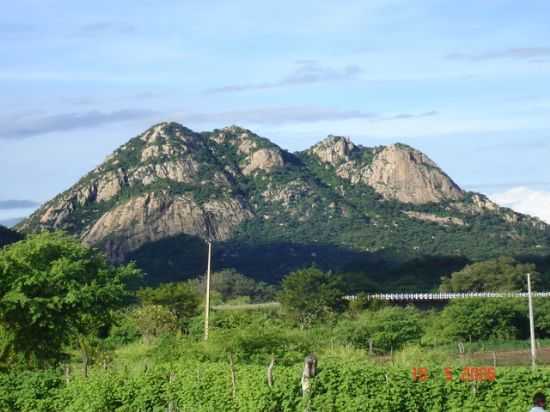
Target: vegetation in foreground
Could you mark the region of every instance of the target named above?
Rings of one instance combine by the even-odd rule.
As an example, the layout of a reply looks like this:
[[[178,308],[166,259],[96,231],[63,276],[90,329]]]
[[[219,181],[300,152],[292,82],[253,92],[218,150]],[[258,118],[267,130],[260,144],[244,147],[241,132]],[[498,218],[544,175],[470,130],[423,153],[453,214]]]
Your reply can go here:
[[[533,393],[550,385],[550,371],[543,366],[534,373],[524,366],[511,369],[497,355],[494,359],[477,356],[482,352],[525,348],[528,329],[526,301],[521,299],[476,299],[455,301],[440,309],[423,310],[413,307],[388,306],[361,296],[351,302],[345,301],[346,278],[311,267],[290,274],[277,290],[229,270],[213,276],[213,305],[247,307],[248,303],[277,299],[282,305],[253,305],[254,310],[216,310],[211,313],[209,341],[203,341],[203,279],[138,289],[139,271],[132,265],[113,267],[95,250],[86,248],[68,235],[44,232],[0,250],[0,411],[153,411],[157,410],[210,411],[353,411],[526,410]],[[457,290],[475,284],[482,290],[495,284],[485,269],[498,270],[513,290],[524,288],[516,274],[528,268],[510,259],[501,259],[465,269],[443,281],[442,287]],[[460,381],[460,373],[469,365],[491,365],[497,363],[496,382]],[[300,379],[304,356],[313,352],[319,360],[318,372],[306,397],[301,390]],[[538,338],[550,338],[550,301],[537,298],[535,324]],[[424,383],[411,380],[411,368],[426,367],[431,375]],[[267,368],[274,361],[272,386],[267,383]],[[453,381],[447,381],[442,369],[453,368]],[[540,283],[544,276],[535,274]]]

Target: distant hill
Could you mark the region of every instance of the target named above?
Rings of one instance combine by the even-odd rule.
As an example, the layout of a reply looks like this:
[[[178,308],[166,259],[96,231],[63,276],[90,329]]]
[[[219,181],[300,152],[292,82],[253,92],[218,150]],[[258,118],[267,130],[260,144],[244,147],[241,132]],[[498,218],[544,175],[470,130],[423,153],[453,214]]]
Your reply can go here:
[[[25,219],[24,217],[19,217],[21,218],[12,218],[4,219],[0,220],[0,225],[4,226],[9,228],[14,226]]]
[[[16,232],[5,227],[1,225],[0,226],[0,248],[17,241],[21,240],[23,237],[20,233]]]
[[[438,261],[459,262],[505,255],[550,255],[550,227],[538,219],[499,207],[482,194],[464,191],[425,154],[403,144],[369,148],[357,145],[347,138],[332,135],[303,152],[291,153],[248,130],[235,126],[209,132],[197,133],[176,123],[160,123],[127,142],[73,186],[45,204],[16,228],[24,232],[60,228],[79,236],[83,242],[103,248],[113,261],[136,260],[155,281],[187,277],[204,271],[206,238],[215,239],[215,267],[234,267],[245,273],[267,281],[276,281],[290,270],[312,263],[328,268],[389,276],[396,267],[414,261],[423,262],[432,257]]]

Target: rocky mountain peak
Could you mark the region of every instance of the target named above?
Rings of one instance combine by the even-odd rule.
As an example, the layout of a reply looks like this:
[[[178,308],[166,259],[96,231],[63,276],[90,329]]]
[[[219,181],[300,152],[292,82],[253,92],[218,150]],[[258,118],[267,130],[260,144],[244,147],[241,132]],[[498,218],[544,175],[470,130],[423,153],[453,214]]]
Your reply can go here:
[[[189,129],[175,122],[163,122],[153,126],[146,131],[140,135],[140,139],[149,144],[157,142],[161,142],[175,138],[178,139],[186,140],[192,137],[196,136],[196,133]]]
[[[292,155],[266,139],[238,126],[198,133],[172,122],[163,122],[152,127],[117,149],[106,161],[86,175],[67,190],[46,203],[25,221],[18,225],[19,230],[30,232],[46,229],[63,229],[79,237],[86,243],[103,248],[113,260],[122,260],[148,244],[181,235],[232,241],[241,236],[253,241],[265,239],[303,240],[315,243],[326,234],[324,241],[330,243],[341,234],[345,240],[352,233],[365,239],[361,247],[387,247],[380,241],[390,235],[397,242],[401,242],[401,225],[410,229],[422,222],[459,230],[476,226],[476,216],[490,215],[501,221],[502,236],[511,236],[519,246],[524,241],[518,225],[528,227],[543,246],[547,225],[522,217],[510,210],[504,210],[480,195],[465,194],[428,156],[408,146],[400,144],[371,148],[356,145],[347,137],[330,136],[303,153]],[[380,198],[395,201],[386,213]],[[410,206],[431,203],[427,210]],[[397,218],[394,212],[396,207],[403,209]],[[428,246],[434,240],[429,237],[423,240]]]
[[[427,156],[421,152],[403,144],[394,144],[385,147],[374,156],[366,182],[385,198],[413,204],[437,203],[443,201],[456,200],[464,198],[465,192]]]
[[[352,152],[356,151],[359,148],[347,137],[329,135],[329,136],[317,144],[310,148],[307,152],[317,157],[321,162],[328,163],[334,166],[336,166],[342,163],[350,160]]]
[[[259,141],[261,138],[249,130],[238,126],[232,125],[234,126],[226,127],[211,134],[210,138],[219,144],[229,144],[234,146],[240,154],[248,155],[260,146]]]

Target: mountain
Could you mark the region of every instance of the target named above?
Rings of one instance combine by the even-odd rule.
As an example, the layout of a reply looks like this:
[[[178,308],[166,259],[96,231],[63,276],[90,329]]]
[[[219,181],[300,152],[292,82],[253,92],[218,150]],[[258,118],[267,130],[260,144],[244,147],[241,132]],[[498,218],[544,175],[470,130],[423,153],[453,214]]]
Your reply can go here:
[[[63,229],[80,237],[83,242],[102,248],[113,261],[136,260],[155,281],[184,277],[204,271],[205,239],[215,240],[215,263],[217,267],[232,267],[262,280],[275,281],[292,269],[311,263],[338,270],[389,273],[396,263],[435,257],[461,261],[507,255],[550,255],[550,227],[540,220],[499,207],[483,195],[464,191],[426,155],[406,145],[400,144],[370,148],[357,145],[347,138],[332,135],[303,152],[291,153],[248,130],[235,126],[198,133],[175,123],[161,123],[130,140],[69,189],[48,202],[16,227],[25,233],[48,229]]]
[[[13,243],[18,241],[22,239],[23,237],[22,235],[1,225],[0,226],[0,248],[1,248],[11,243]]]
[[[9,218],[0,220],[0,225],[9,228],[14,226],[25,219],[25,217],[20,217],[16,218]]]

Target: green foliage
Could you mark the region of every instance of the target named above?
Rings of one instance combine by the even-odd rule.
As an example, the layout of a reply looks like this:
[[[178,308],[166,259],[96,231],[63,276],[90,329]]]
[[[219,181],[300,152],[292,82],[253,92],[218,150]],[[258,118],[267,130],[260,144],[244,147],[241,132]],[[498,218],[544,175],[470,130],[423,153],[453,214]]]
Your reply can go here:
[[[132,314],[136,325],[142,337],[147,341],[153,338],[176,331],[178,327],[178,319],[174,313],[164,306],[153,304],[148,304],[139,307],[134,310]]]
[[[52,412],[56,411],[81,412],[109,411],[116,412],[145,411],[164,411],[170,403],[182,411],[207,412],[211,411],[246,412],[295,412],[304,410],[333,412],[350,411],[412,412],[445,411],[501,411],[522,412],[531,408],[531,399],[534,393],[546,389],[550,384],[550,373],[544,369],[533,372],[526,368],[498,368],[495,382],[461,382],[458,376],[461,369],[454,369],[452,382],[447,382],[440,367],[428,365],[430,377],[426,382],[412,382],[410,369],[376,366],[363,362],[319,362],[318,375],[314,378],[310,395],[303,399],[300,389],[301,365],[285,366],[275,364],[273,388],[266,385],[265,366],[237,364],[235,368],[236,383],[234,396],[228,360],[217,362],[195,362],[183,361],[177,364],[152,367],[145,372],[130,375],[115,371],[96,371],[87,379],[75,377],[66,386],[54,371],[0,374],[0,409],[8,411],[33,412]]]
[[[89,333],[110,324],[112,310],[124,304],[128,294],[126,282],[139,276],[140,272],[132,265],[113,268],[98,251],[83,246],[75,239],[65,234],[43,232],[0,250],[0,323],[13,337],[13,347],[25,355],[29,362],[35,358],[40,362],[59,359],[63,345],[67,343],[72,336]]]
[[[531,272],[532,284],[534,288],[539,280],[539,275],[534,264],[523,264],[510,257],[500,257],[500,258],[474,263],[444,279],[441,285],[441,290],[445,292],[482,292],[486,291],[499,292],[513,292],[526,291],[527,287],[526,274]]]
[[[175,316],[181,328],[184,328],[190,318],[198,314],[201,301],[201,297],[196,289],[192,284],[184,282],[178,282],[176,283],[166,283],[154,288],[150,287],[139,290],[137,294],[141,302],[145,305],[158,305],[163,306],[172,312]]]
[[[337,329],[337,334],[339,338],[343,343],[352,345],[357,348],[365,349],[369,349],[369,341],[372,341],[373,347],[379,350],[387,351],[400,349],[405,344],[419,342],[424,332],[421,312],[413,307],[402,308],[398,307],[386,307],[379,310],[363,312],[359,319],[354,321],[340,322]]]
[[[259,282],[252,278],[243,275],[232,269],[225,269],[211,274],[211,291],[218,292],[223,302],[241,297],[249,297],[251,302],[263,302],[273,300],[275,296],[275,287],[264,282]],[[200,278],[200,289],[203,294],[206,287],[206,278],[204,276]]]
[[[543,298],[534,298],[533,301],[534,313],[535,333],[538,338],[546,338],[550,337],[550,300]]]
[[[56,411],[56,397],[62,387],[61,378],[57,370],[50,370],[40,371],[12,371],[4,373],[0,373],[0,410],[5,411],[38,412],[51,412]]]
[[[449,341],[455,342],[460,341],[484,340],[496,338],[505,339],[522,339],[527,337],[528,324],[527,315],[527,303],[525,299],[486,299],[470,298],[451,302],[446,306],[430,327],[426,340]]]
[[[133,309],[124,308],[124,309],[113,313],[113,323],[109,332],[109,334],[105,340],[107,345],[113,347],[128,344],[135,341],[141,336],[134,316],[133,315]]]
[[[292,273],[283,279],[279,295],[279,299],[284,309],[303,327],[309,326],[313,322],[325,318],[335,312],[343,310],[345,304],[343,300],[343,290],[342,279],[338,276],[331,273],[326,273],[315,267],[310,267]]]

